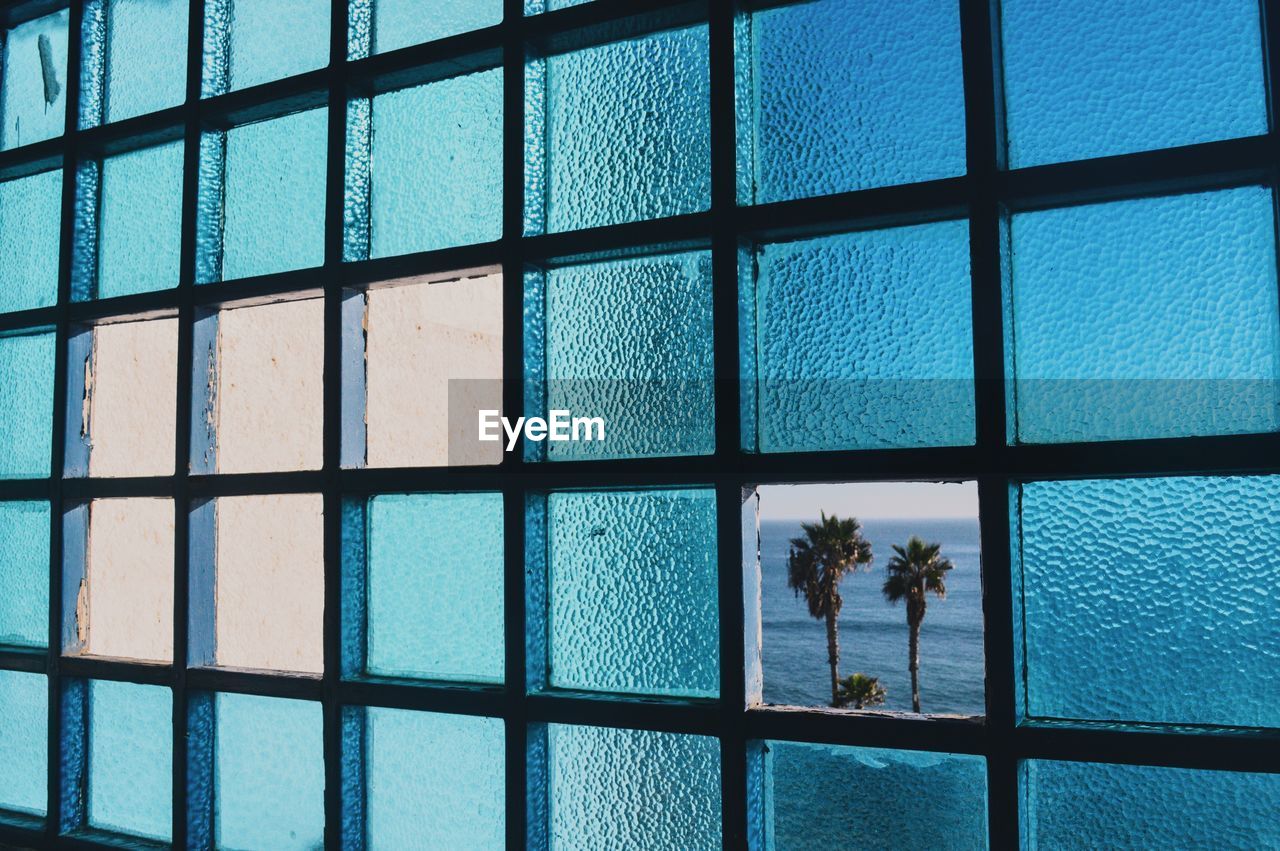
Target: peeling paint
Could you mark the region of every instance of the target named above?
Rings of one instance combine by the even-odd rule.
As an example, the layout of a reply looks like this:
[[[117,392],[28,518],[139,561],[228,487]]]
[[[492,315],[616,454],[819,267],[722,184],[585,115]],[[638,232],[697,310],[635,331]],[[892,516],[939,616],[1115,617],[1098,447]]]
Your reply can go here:
[[[80,438],[91,447],[91,431],[94,375],[92,357],[87,355],[84,360],[84,390],[81,408],[81,415]]]
[[[81,579],[77,595],[76,616],[77,642],[80,648],[88,647],[89,638],[89,595],[87,579]]]

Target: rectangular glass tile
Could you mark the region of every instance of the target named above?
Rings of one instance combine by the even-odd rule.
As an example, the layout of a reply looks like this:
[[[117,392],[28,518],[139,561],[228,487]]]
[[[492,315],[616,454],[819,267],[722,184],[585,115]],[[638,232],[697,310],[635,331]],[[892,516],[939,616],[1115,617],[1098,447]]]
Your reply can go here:
[[[69,9],[61,10],[19,25],[6,32],[0,86],[0,148],[4,150],[31,144],[62,135],[65,127]]]
[[[930,0],[909,0],[879,5],[853,0],[822,0],[757,11],[745,25],[750,34],[739,33],[738,101],[740,114],[739,160],[751,172],[743,175],[740,203],[769,202],[961,175],[966,169],[964,107],[958,5]]]
[[[0,588],[5,589],[0,595],[0,644],[35,647],[47,647],[49,624],[49,573],[50,517],[49,503],[44,501],[0,501]]]
[[[524,5],[524,14],[528,16],[586,4],[595,0],[525,0]]]
[[[178,322],[177,318],[101,325],[93,329],[93,352],[88,364],[88,387],[83,399],[77,401],[81,411],[82,438],[89,446],[89,475],[99,477],[170,475],[174,470],[177,370]]]
[[[268,82],[325,67],[329,61],[331,3],[327,0],[206,0],[202,95],[207,97]]]
[[[4,670],[0,670],[0,752],[5,755],[0,761],[0,809],[44,816],[47,810],[48,780],[48,681],[44,675]]]
[[[382,53],[500,24],[503,17],[503,0],[354,0],[350,5],[350,58],[362,58],[373,53]]]
[[[215,775],[215,830],[217,847],[242,849],[259,848],[306,851],[324,846],[324,765],[321,704],[305,701],[221,693],[216,696]]]
[[[1015,603],[1020,602],[1025,659],[1024,710],[1031,718],[1280,727],[1280,701],[1276,700],[1273,677],[1280,655],[1280,531],[1273,509],[1280,501],[1280,476],[1253,477],[1188,477],[1030,482],[1022,485],[1015,506]],[[1188,683],[1207,683],[1212,687],[1188,689]]]
[[[172,695],[167,687],[97,680],[89,685],[88,821],[91,827],[168,842],[172,826]]]
[[[0,477],[25,478],[43,477],[49,474],[53,428],[53,398],[55,339],[53,332],[0,336]]]
[[[552,687],[623,693],[712,697],[719,693],[718,601],[715,493],[710,490],[653,490],[605,492],[556,492],[547,497],[548,536],[547,553],[549,683]]]
[[[60,238],[62,175],[60,169],[0,182],[0,313],[51,306],[56,303]]]
[[[113,122],[175,106],[185,101],[189,3],[184,0],[107,0],[104,26],[93,32],[86,26],[87,37],[95,40],[105,38],[105,67],[99,72],[104,74],[104,121]],[[86,42],[86,55],[94,47]],[[92,67],[86,62],[86,72]]]
[[[1219,848],[1258,849],[1280,847],[1280,774],[1194,770],[1146,766],[1031,760],[1021,764],[1020,779],[1025,845],[1029,851],[1081,851],[1100,848]]]
[[[1016,214],[1011,225],[1011,271],[1005,309],[1011,313],[1009,346],[1014,438],[1022,443],[1174,437],[1273,431],[1280,427],[1280,308],[1278,304],[1272,191],[1261,186],[1223,191],[1143,199]]]
[[[504,847],[506,802],[504,724],[500,719],[369,708],[366,712],[365,773],[366,795],[366,840],[371,848],[400,848],[479,849]]]
[[[743,433],[748,448],[769,452],[908,447],[973,444],[975,437],[971,302],[967,221],[952,221],[761,245],[744,271],[743,338],[756,361],[742,364],[745,372],[755,371],[756,392],[744,395],[746,423],[755,419],[756,434]]]
[[[751,829],[761,851],[787,851],[791,849],[848,847],[855,837],[858,849],[986,849],[988,845],[986,760],[980,756],[770,741],[765,743],[760,795],[764,812],[750,813]]]
[[[180,257],[184,142],[175,142],[107,158],[102,165],[97,296],[102,298],[171,288],[178,285]]]
[[[1064,4],[1034,0],[1004,0],[1000,7],[1005,105],[1010,166],[1019,167],[1149,150],[1266,133],[1267,115],[1259,5],[1253,0],[1176,0],[1167,3],[1087,1]]]

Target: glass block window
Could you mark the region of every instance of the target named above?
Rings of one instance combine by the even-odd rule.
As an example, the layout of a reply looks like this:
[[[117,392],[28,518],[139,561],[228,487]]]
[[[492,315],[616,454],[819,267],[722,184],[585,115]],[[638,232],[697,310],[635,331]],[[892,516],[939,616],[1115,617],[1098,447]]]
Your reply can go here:
[[[8,450],[0,455],[0,475],[15,478],[33,478],[47,475],[50,468],[50,455],[52,439],[55,334],[49,332],[0,335],[0,441]]]
[[[0,273],[5,283],[0,289],[0,313],[53,306],[57,297],[59,227],[61,216],[62,171],[52,170],[0,182]]]
[[[329,57],[330,4],[322,0],[209,0],[205,3],[202,96],[207,97],[269,82],[324,67]]]
[[[47,788],[48,684],[44,675],[4,670],[0,674],[0,739],[6,758],[0,762],[0,810],[43,816],[47,810]]]
[[[0,501],[0,586],[6,590],[0,597],[0,645],[44,647],[48,631],[50,510],[47,502],[33,501]]]
[[[22,147],[62,135],[66,124],[66,95],[70,12],[63,9],[10,28],[5,32],[0,93],[0,150]]]
[[[113,122],[179,105],[185,100],[189,4],[176,0],[91,0],[85,3],[82,48],[80,127],[92,127],[100,123]]]
[[[88,724],[89,732],[87,821],[92,828],[162,841],[169,839],[172,823],[172,735],[168,735],[172,722],[172,695],[165,687],[97,680],[88,685]]]

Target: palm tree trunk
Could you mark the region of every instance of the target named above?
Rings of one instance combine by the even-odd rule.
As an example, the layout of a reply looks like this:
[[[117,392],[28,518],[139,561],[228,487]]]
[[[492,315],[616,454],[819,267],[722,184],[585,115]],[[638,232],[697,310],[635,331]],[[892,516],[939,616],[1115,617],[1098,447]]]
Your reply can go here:
[[[839,682],[838,669],[839,657],[838,630],[835,613],[829,609],[826,616],[827,635],[831,685],[831,704],[834,708],[839,706]]]
[[[922,619],[913,617],[909,624],[909,670],[911,678],[913,712],[921,713],[918,676],[919,666],[919,633]]]

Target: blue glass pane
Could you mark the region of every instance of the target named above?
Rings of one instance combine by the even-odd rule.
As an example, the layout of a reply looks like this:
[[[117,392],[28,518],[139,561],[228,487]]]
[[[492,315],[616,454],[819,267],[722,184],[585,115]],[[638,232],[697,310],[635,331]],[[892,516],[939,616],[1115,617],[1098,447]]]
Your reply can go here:
[[[177,286],[179,273],[183,158],[183,142],[177,142],[136,151],[105,159],[102,169],[98,297],[108,297],[164,289]]]
[[[530,69],[526,157],[532,178],[526,187],[526,231],[557,232],[706,210],[710,206],[708,37],[706,25],[651,34],[645,37],[548,57],[543,68],[537,63]]]
[[[55,339],[51,332],[0,337],[0,477],[34,478],[48,475],[53,427],[53,394]]]
[[[964,110],[958,4],[933,0],[908,0],[885,4],[866,3],[861,0],[822,0],[756,12],[749,22],[749,49],[739,54],[740,162],[754,168],[742,186],[740,201],[762,203],[964,174],[966,166]]]
[[[362,0],[352,4],[353,21],[367,21],[369,11],[363,11],[362,17],[355,14],[357,9],[372,5],[372,26],[364,24],[365,36],[371,29],[372,35],[371,53],[381,53],[499,24],[503,16],[503,0]],[[353,36],[362,37],[355,32],[357,27],[353,26]]]
[[[6,502],[0,502],[0,590],[0,644],[46,647],[49,627],[48,606],[50,511],[48,502]]]
[[[1280,537],[1273,507],[1280,502],[1280,476],[1258,477],[1201,477],[1033,482],[1022,485],[1019,502],[1021,616],[1025,623],[1025,712],[1036,718],[1280,727],[1280,706],[1271,676],[1280,660]]]
[[[505,753],[503,721],[496,719],[369,708],[367,712],[366,747],[367,840],[371,848],[408,848],[469,849],[502,848],[505,841]]]
[[[1146,0],[1082,0],[1066,4],[1045,0],[1003,0],[999,16],[1003,34],[1004,88],[1010,166],[1016,167],[1147,150],[1264,133],[1267,127],[1259,5],[1253,0],[1177,0],[1155,4]]]
[[[972,444],[975,438],[971,304],[967,221],[955,221],[763,245],[756,253],[754,290],[744,319],[743,338],[754,341],[757,363],[743,368],[756,371],[758,435],[743,434],[748,446],[764,451],[786,451]]]
[[[314,849],[322,846],[324,833],[324,787],[325,777],[322,736],[322,711],[319,703],[234,694],[218,694],[216,700],[215,813],[217,846],[224,848]]]
[[[593,0],[525,0],[524,5],[524,15],[533,15],[549,11],[553,11],[593,2]]]
[[[1258,186],[1225,191],[1126,201],[1014,215],[1012,222],[1011,280],[1006,298],[1010,313],[1015,439],[1022,443],[1162,437],[1272,431],[1280,427],[1280,331],[1271,191]]]
[[[1256,849],[1280,847],[1280,775],[1140,766],[1031,760],[1022,764],[1020,779],[1026,849],[1049,851],[1089,851],[1100,848],[1183,848]]]
[[[120,682],[92,681],[89,692],[89,752],[88,821],[93,827],[166,841],[171,836],[172,814],[172,697],[169,688]]]
[[[185,101],[189,3],[184,0],[109,0],[106,19],[105,104],[105,121],[115,121],[177,105]]]
[[[761,848],[782,851],[790,849],[847,847],[854,836],[858,849],[984,849],[988,846],[986,764],[982,757],[951,754],[779,742],[765,744],[764,812],[752,816],[759,821],[752,829],[763,840]]]
[[[63,10],[22,24],[8,31],[5,38],[0,96],[0,149],[10,149],[63,135],[66,118],[66,99],[69,10]]]
[[[47,810],[48,684],[44,675],[0,670],[0,751],[4,756],[0,761],[0,808],[44,816]]]
[[[51,306],[56,303],[60,236],[62,175],[61,170],[53,170],[0,183],[0,313]]]
[[[657,490],[624,492],[561,492],[548,496],[549,682],[553,687],[613,692],[714,697],[719,691],[716,514],[715,494],[709,490]]]
[[[503,499],[500,493],[384,495],[371,499],[368,511],[368,631],[367,669],[372,674],[454,680],[500,682],[503,677]]]
[[[327,0],[208,0],[205,4],[205,46],[202,92],[206,97],[299,74],[326,66],[329,60],[331,3]]]

